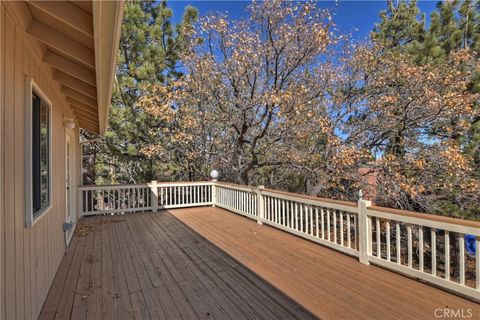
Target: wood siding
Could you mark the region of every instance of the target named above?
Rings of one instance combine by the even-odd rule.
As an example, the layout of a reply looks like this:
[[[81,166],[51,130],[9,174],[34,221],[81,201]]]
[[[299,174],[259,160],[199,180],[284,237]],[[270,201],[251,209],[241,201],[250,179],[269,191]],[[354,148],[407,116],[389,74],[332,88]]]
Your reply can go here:
[[[0,293],[0,319],[32,319],[38,316],[65,251],[64,236],[62,225],[65,219],[65,130],[63,126],[63,117],[73,117],[51,76],[51,70],[41,62],[41,58],[29,41],[17,17],[4,3],[0,3],[0,154],[0,274],[1,278]],[[24,122],[25,90],[27,76],[31,77],[52,102],[51,146],[52,150],[51,168],[52,172],[51,210],[30,228],[25,228],[25,206],[24,161],[25,157],[24,126],[31,125]],[[78,132],[76,128],[75,141],[78,141]],[[75,155],[79,155],[77,142]]]

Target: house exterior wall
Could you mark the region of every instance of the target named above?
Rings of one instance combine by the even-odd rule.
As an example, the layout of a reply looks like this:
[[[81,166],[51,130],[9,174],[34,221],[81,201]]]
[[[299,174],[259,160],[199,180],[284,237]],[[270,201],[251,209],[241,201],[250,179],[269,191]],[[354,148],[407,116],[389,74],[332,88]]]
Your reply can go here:
[[[65,181],[65,131],[63,124],[63,117],[72,117],[68,106],[53,80],[50,71],[41,61],[41,57],[33,47],[15,15],[4,2],[0,2],[0,190],[0,319],[34,319],[38,317],[66,248],[64,239],[63,224],[66,216]],[[25,172],[24,167],[25,159],[24,126],[30,125],[25,122],[25,95],[26,77],[31,77],[52,102],[52,114],[51,139],[52,157],[51,161],[52,179],[51,209],[31,227],[25,227]],[[75,127],[74,144],[76,169],[80,164],[80,151],[78,141],[78,129]],[[77,183],[79,180],[79,170],[77,170]]]

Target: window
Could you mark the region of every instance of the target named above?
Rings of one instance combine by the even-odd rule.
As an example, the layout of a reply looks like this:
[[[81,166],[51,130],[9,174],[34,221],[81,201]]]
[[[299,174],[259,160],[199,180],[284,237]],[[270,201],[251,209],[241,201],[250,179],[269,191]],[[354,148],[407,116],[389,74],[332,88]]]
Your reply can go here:
[[[51,203],[51,105],[49,101],[43,93],[30,78],[27,82],[26,113],[26,144],[25,149],[26,171],[26,225],[31,227],[38,218],[49,210]]]

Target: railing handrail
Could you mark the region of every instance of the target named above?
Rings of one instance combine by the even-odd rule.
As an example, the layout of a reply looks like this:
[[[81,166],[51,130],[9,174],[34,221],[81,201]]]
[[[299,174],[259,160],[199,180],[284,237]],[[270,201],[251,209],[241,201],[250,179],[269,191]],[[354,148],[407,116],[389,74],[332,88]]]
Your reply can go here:
[[[462,226],[474,228],[480,228],[480,222],[472,220],[467,220],[463,219],[444,216],[436,215],[435,214],[423,213],[398,209],[384,207],[373,205],[368,207],[368,211],[378,211],[406,217],[432,221],[437,222]]]
[[[78,186],[78,189],[81,190],[85,190],[90,189],[88,190],[100,189],[111,188],[115,188],[142,187],[148,187],[148,183],[139,183],[135,184],[121,184],[101,185],[84,185]]]
[[[149,183],[139,183],[135,184],[122,184],[100,185],[84,185],[78,186],[78,190],[84,190],[88,189],[91,190],[98,189],[113,188],[144,187],[148,187]],[[180,181],[178,182],[157,182],[158,187],[159,186],[173,186],[194,185],[209,185],[214,183],[211,181]]]
[[[336,205],[338,209],[351,212],[357,212],[357,203],[353,202],[338,200],[324,198],[313,196],[278,190],[268,189],[263,189],[262,193],[269,194],[289,197],[290,198],[294,198],[306,200],[311,204],[317,204],[317,203],[322,205],[327,204]]]
[[[243,191],[252,192],[256,192],[254,191],[258,188],[252,186],[242,185],[232,183],[220,182],[216,181],[215,184],[222,187],[234,189]]]

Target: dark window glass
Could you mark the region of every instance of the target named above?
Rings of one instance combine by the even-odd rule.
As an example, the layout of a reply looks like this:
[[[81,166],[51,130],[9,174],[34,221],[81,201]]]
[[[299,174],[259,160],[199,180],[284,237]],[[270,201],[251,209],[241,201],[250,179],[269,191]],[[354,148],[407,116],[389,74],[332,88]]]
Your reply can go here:
[[[32,187],[33,215],[34,217],[40,213],[50,204],[50,175],[49,154],[50,142],[49,109],[46,103],[37,95],[33,92],[32,97]]]

